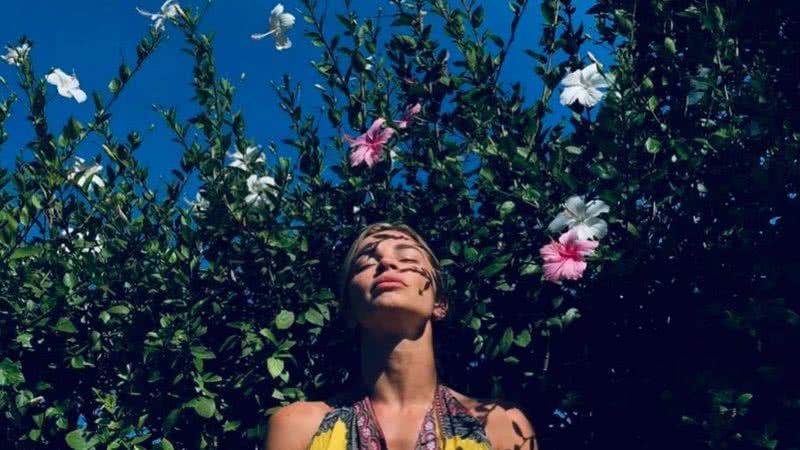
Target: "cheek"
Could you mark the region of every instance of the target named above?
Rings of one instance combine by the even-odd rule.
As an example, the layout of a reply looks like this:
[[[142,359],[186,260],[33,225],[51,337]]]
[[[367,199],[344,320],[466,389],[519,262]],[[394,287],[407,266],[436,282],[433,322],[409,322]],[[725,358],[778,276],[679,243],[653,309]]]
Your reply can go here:
[[[362,298],[370,288],[371,282],[371,276],[366,273],[369,269],[365,269],[365,270],[353,276],[347,286],[348,293],[351,300],[355,298]]]

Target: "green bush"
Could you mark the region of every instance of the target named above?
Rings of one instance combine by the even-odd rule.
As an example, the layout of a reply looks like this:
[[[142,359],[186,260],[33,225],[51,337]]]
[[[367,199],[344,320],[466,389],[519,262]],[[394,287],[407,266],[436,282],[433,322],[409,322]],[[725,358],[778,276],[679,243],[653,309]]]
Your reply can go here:
[[[451,321],[438,329],[437,354],[445,383],[469,394],[519,400],[537,429],[541,448],[800,448],[800,368],[798,364],[798,245],[791,233],[798,228],[798,120],[798,20],[789,2],[654,0],[649,2],[598,0],[590,9],[600,37],[589,44],[570,0],[544,0],[539,6],[545,24],[539,45],[525,41],[519,18],[537,11],[527,0],[511,1],[512,29],[502,37],[483,26],[483,6],[439,0],[394,1],[391,28],[348,12],[335,15],[343,31],[332,33],[316,0],[305,0],[307,37],[321,50],[316,64],[324,116],[299,106],[299,87],[287,76],[273,87],[293,127],[280,143],[298,152],[268,168],[253,153],[239,158],[246,167],[231,167],[226,155],[253,147],[229,82],[216,75],[211,38],[200,29],[201,13],[187,7],[139,42],[135,67],[121,66],[106,95],[93,93],[96,114],[89,124],[70,119],[59,131],[44,114],[47,81],[34,70],[35,48],[18,60],[20,100],[13,94],[0,102],[0,144],[8,137],[3,125],[13,108],[26,108],[36,137],[29,145],[33,159],[0,171],[0,438],[10,448],[251,448],[262,444],[268,414],[289,401],[325,398],[351,379],[353,346],[338,317],[335,278],[347,247],[363,225],[378,221],[404,221],[422,233],[444,263],[451,301]],[[165,193],[155,194],[134,154],[142,142],[136,132],[122,138],[111,132],[111,108],[129,81],[159,47],[166,33],[182,33],[194,64],[193,81],[199,114],[182,119],[173,108],[160,111],[184,154]],[[558,236],[547,227],[573,194],[608,204],[608,229],[581,279],[556,283],[544,279],[539,249]],[[566,109],[550,99],[567,73],[588,67],[587,44],[614,45],[614,61],[601,61],[609,90],[593,108],[572,103],[568,124],[556,119]],[[395,131],[378,163],[352,166],[346,134],[359,136],[380,117]],[[508,84],[500,74],[511,45],[530,47],[531,67],[545,85],[539,98],[525,98],[519,83]],[[89,134],[104,142],[95,162],[74,160],[75,153]],[[200,179],[202,196],[188,208],[180,201],[191,178]],[[419,103],[422,111],[403,128],[398,123],[407,107]],[[439,21],[449,41],[441,44],[432,38],[433,21]],[[80,413],[88,420],[84,430],[75,422]]]

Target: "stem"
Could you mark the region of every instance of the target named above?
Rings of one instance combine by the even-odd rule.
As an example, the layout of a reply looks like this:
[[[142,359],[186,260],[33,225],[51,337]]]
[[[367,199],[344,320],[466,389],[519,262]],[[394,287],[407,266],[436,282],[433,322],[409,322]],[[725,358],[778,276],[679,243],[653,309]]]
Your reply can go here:
[[[514,16],[512,20],[510,37],[500,54],[500,59],[495,74],[493,82],[493,89],[497,89],[500,74],[511,46],[514,41],[519,22],[528,4],[528,0],[522,0],[522,2],[519,11]]]
[[[542,94],[540,98],[540,102],[543,106],[543,111],[536,119],[539,123],[537,129],[537,136],[541,131],[541,116],[546,108],[546,103],[552,94],[552,92],[546,83],[544,83]],[[552,59],[555,49],[555,31],[553,37],[554,37],[547,49],[548,57],[547,65],[545,73],[549,73],[552,67]],[[557,0],[553,24],[552,27],[557,29],[559,22],[561,2]],[[528,153],[526,158],[526,162],[529,162],[532,154],[533,147],[536,142],[535,135],[529,144]]]

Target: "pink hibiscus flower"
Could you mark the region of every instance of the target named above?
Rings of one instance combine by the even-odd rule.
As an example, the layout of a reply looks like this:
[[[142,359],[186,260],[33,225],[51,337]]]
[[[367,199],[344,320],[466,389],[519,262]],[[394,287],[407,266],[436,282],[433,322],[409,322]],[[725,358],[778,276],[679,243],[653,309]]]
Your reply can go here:
[[[578,239],[576,230],[571,229],[560,236],[559,241],[554,241],[544,246],[540,250],[540,254],[544,260],[544,279],[552,281],[556,281],[564,279],[575,280],[581,278],[587,265],[584,259],[586,256],[590,256],[598,245],[596,241]]]
[[[383,147],[393,135],[395,130],[391,128],[381,128],[385,121],[383,118],[377,118],[370,127],[367,132],[355,138],[348,135],[344,135],[344,139],[351,144],[352,151],[350,155],[351,166],[356,166],[365,161],[369,168],[383,159]]]
[[[408,125],[421,110],[421,106],[418,102],[412,106],[406,107],[404,114],[401,120],[397,121],[397,125],[399,129],[405,129]]]

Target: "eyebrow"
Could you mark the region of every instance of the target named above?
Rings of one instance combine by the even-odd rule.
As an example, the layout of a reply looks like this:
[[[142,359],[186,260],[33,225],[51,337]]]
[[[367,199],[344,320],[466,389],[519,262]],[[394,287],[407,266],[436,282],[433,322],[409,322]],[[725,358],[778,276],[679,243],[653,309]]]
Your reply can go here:
[[[353,258],[356,259],[363,255],[374,252],[376,248],[378,243],[386,239],[381,239],[373,242],[364,246]],[[420,249],[420,247],[416,245],[399,242],[394,245],[394,250],[411,249],[415,250],[424,256],[424,253]]]

